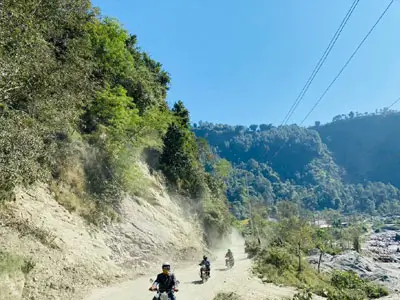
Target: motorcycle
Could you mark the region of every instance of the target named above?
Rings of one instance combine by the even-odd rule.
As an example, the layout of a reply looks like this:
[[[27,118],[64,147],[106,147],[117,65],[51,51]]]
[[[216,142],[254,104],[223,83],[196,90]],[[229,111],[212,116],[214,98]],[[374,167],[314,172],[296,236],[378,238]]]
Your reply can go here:
[[[206,266],[202,265],[204,266],[201,266],[200,271],[200,276],[202,280],[202,283],[204,283],[209,279],[209,275],[206,269]]]
[[[152,286],[150,289],[150,291],[155,291],[156,293],[155,297],[154,298],[161,300],[171,300],[171,298],[169,296],[169,291],[160,292],[158,286],[158,285],[155,287]],[[177,279],[176,283],[175,290],[174,292],[178,292],[177,287],[180,282]],[[152,284],[155,282],[153,281],[155,280],[151,279],[148,281]]]
[[[232,258],[227,257],[225,260],[225,262],[227,269],[231,269],[234,265],[234,259]]]

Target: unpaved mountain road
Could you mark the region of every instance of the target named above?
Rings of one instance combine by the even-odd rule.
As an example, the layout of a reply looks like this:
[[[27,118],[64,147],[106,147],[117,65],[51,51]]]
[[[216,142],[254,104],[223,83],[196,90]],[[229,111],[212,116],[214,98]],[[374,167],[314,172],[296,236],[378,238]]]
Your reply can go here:
[[[244,241],[235,237],[230,247],[235,256],[235,266],[230,270],[226,270],[224,256],[226,249],[217,251],[214,253],[217,258],[215,261],[211,261],[211,278],[205,284],[201,284],[199,280],[199,269],[198,262],[193,262],[193,266],[180,269],[173,270],[177,278],[180,282],[179,291],[176,295],[177,300],[211,300],[220,292],[235,292],[247,300],[286,299],[295,293],[295,289],[278,287],[271,284],[265,284],[250,274],[251,263],[244,251]],[[155,269],[151,275],[110,287],[93,291],[85,300],[150,300],[155,294],[147,290],[150,286],[149,279],[154,278],[160,270]]]

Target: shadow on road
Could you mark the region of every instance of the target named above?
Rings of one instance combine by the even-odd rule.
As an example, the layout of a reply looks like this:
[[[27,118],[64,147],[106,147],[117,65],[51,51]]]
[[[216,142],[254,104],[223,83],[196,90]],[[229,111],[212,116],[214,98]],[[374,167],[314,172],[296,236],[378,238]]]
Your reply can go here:
[[[193,284],[197,284],[198,286],[198,284],[202,284],[202,280],[195,280],[189,283]]]
[[[226,268],[219,268],[214,270],[218,271],[225,271],[229,269]]]

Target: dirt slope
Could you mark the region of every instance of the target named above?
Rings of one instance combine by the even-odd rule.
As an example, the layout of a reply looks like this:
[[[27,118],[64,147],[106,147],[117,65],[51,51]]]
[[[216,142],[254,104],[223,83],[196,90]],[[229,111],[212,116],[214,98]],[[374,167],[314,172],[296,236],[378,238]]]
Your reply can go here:
[[[285,299],[295,293],[295,289],[289,288],[283,288],[268,284],[264,284],[259,280],[251,276],[250,271],[251,263],[244,252],[244,242],[235,235],[230,246],[234,254],[236,262],[234,267],[229,271],[225,269],[224,255],[227,248],[214,251],[216,259],[212,261],[212,271],[210,280],[203,285],[199,280],[199,268],[197,264],[201,260],[193,262],[191,266],[183,268],[177,268],[173,271],[180,282],[179,291],[176,295],[177,299],[206,300],[212,300],[217,293],[222,291],[231,292],[235,292],[247,300],[256,299]],[[150,300],[154,294],[148,291],[149,283],[149,278],[154,278],[156,274],[160,272],[159,267],[151,269],[152,273],[148,276],[144,276],[132,281],[127,282],[108,288],[93,291],[85,300]]]
[[[152,185],[148,189],[150,194],[149,199],[137,198],[126,198],[121,205],[121,221],[109,225],[103,224],[100,228],[88,225],[81,217],[68,211],[56,201],[46,186],[37,186],[29,190],[18,190],[15,201],[0,210],[0,250],[31,261],[33,265],[32,271],[25,277],[17,267],[9,274],[0,272],[0,299],[5,300],[27,299],[32,300],[63,299],[79,299],[87,290],[135,278],[165,259],[178,261],[182,258],[198,256],[203,252],[204,243],[201,239],[202,235],[198,221],[184,211],[179,203],[168,195],[162,185],[149,175]]]

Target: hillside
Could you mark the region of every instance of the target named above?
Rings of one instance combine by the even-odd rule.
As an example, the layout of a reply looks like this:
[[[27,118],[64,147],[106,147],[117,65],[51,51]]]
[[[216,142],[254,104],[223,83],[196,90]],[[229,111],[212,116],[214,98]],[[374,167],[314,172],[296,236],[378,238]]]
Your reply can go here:
[[[195,124],[193,130],[198,137],[205,138],[218,156],[229,161],[235,167],[226,181],[228,188],[228,196],[237,217],[244,218],[247,214],[246,200],[251,198],[253,205],[267,204],[272,210],[280,200],[291,200],[310,210],[339,209],[347,213],[357,212],[370,213],[399,213],[400,201],[399,180],[397,174],[399,167],[397,128],[400,124],[400,113],[385,110],[376,114],[341,116],[335,118],[333,122],[323,125],[316,121],[316,127],[304,128],[294,125],[275,128],[271,125],[234,126],[206,123]],[[245,188],[247,180],[249,186],[248,197]]]
[[[7,210],[2,211],[0,232],[1,240],[0,299],[8,300],[25,299],[80,299],[92,288],[135,278],[150,268],[159,269],[160,262],[169,260],[174,262],[176,266],[187,260],[198,259],[202,254],[206,246],[202,238],[202,227],[199,219],[188,214],[182,207],[181,201],[173,200],[158,181],[150,177],[152,185],[149,189],[149,198],[137,197],[133,198],[127,197],[121,202],[118,222],[96,226],[88,224],[79,216],[70,212],[57,202],[51,192],[43,185],[35,186],[28,190],[18,190],[12,204],[7,205]]]
[[[379,181],[392,184],[400,189],[400,178],[397,176],[400,169],[400,157],[398,154],[400,150],[400,145],[399,141],[400,135],[398,128],[400,124],[400,113],[384,110],[378,113],[363,115],[356,114],[352,112],[347,115],[344,115],[335,117],[333,122],[323,125],[313,127],[320,135],[322,140],[327,146],[332,153],[336,163],[345,169],[344,180],[349,183],[360,183],[366,181]]]
[[[177,262],[182,256],[191,260],[191,252],[200,255],[204,247],[212,247],[230,232],[232,217],[229,212],[222,179],[207,173],[194,135],[191,131],[189,113],[181,100],[169,108],[166,98],[170,83],[170,76],[161,65],[140,48],[136,37],[123,28],[117,20],[105,17],[87,0],[73,0],[15,1],[7,0],[1,2],[0,35],[0,230],[1,234],[0,255],[0,299],[73,299],[94,285],[104,285],[136,275],[149,264],[158,264],[166,258]]]

